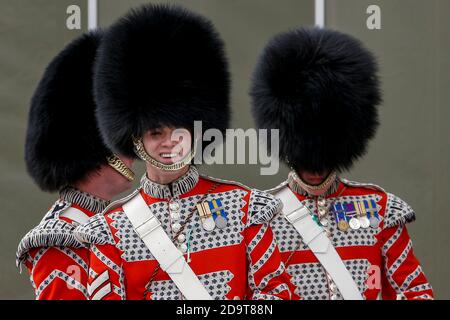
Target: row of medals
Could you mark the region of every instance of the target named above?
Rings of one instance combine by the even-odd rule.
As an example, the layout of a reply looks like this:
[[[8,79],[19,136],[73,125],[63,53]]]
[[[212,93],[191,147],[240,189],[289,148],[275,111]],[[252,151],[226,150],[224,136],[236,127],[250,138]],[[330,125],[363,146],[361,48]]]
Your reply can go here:
[[[367,214],[362,214],[356,217],[356,212],[349,220],[348,222],[346,218],[342,219],[339,219],[337,213],[336,216],[337,224],[340,231],[346,232],[350,228],[353,230],[358,230],[361,228],[366,229],[370,227],[376,229],[379,225],[379,219],[375,217],[374,213],[370,213],[370,219],[365,215]],[[318,212],[318,217],[319,221],[322,226],[327,227],[329,223],[328,218],[328,208],[327,203],[325,198],[319,197],[317,202]],[[346,214],[344,211],[344,217]]]
[[[207,231],[213,231],[216,227],[222,229],[226,227],[228,223],[227,219],[220,215],[217,215],[216,219],[213,218],[213,214],[207,202],[203,202],[196,205],[201,219],[203,229]],[[180,218],[180,207],[179,203],[172,199],[169,203],[169,208],[171,220],[172,225],[171,225],[173,233],[177,233],[181,229]],[[186,253],[188,249],[186,242],[186,237],[184,234],[180,234],[176,240],[178,243],[180,251]],[[222,208],[217,208],[215,212],[220,210]]]

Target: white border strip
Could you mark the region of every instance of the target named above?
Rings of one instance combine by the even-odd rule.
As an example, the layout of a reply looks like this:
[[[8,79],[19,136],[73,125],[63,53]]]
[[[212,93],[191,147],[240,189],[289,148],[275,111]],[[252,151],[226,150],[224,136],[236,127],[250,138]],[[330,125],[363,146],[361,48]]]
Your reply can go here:
[[[315,0],[315,26],[322,28],[325,26],[325,0]]]
[[[96,29],[97,28],[98,18],[98,1],[96,0],[87,0],[88,2],[88,30]]]

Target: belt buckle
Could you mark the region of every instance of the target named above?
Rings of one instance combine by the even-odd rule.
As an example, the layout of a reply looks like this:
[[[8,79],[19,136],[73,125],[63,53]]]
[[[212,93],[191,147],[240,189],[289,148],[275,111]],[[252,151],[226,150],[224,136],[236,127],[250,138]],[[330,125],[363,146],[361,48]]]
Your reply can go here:
[[[141,224],[135,229],[136,231],[140,236],[142,238],[146,237],[148,235],[156,229],[161,226],[161,224],[159,220],[154,216],[152,216],[152,217]]]
[[[309,210],[304,207],[302,207],[298,209],[293,211],[288,214],[285,215],[285,218],[292,224],[302,219],[303,219],[309,215]]]

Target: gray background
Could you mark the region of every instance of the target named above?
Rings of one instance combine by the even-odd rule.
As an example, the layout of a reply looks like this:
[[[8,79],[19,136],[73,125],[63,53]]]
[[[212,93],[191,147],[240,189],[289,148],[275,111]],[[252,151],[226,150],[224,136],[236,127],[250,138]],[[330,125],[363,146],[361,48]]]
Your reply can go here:
[[[374,182],[405,199],[417,212],[418,220],[410,228],[416,252],[439,299],[450,299],[450,260],[448,253],[450,219],[447,201],[450,189],[450,154],[448,138],[450,134],[449,90],[450,78],[450,23],[445,14],[450,11],[450,1],[444,0],[326,0],[326,25],[357,36],[375,53],[380,61],[384,98],[381,110],[381,124],[377,137],[371,144],[369,153],[346,176],[354,180]],[[29,101],[46,65],[70,40],[86,31],[87,21],[86,1],[46,0],[3,0],[0,4],[0,191],[2,223],[0,235],[0,299],[34,299],[26,270],[20,275],[14,265],[15,250],[21,237],[40,220],[57,195],[42,193],[32,182],[26,173],[23,158],[23,148]],[[225,41],[231,67],[233,120],[232,128],[251,128],[248,92],[251,72],[260,51],[272,35],[296,26],[314,24],[314,0],[192,0],[169,2],[181,4],[207,16],[214,22]],[[234,179],[262,189],[273,186],[285,179],[287,171],[284,166],[276,176],[260,176],[258,165],[229,165],[225,166],[204,166],[200,169],[207,174],[228,179]],[[106,27],[130,8],[143,3],[157,1],[99,0],[99,25]],[[382,11],[382,29],[374,31],[366,28],[366,8],[371,4],[378,4]],[[82,14],[82,30],[67,30],[65,22],[67,17],[66,10],[70,4],[80,5]],[[143,166],[138,164],[135,171],[143,172]]]

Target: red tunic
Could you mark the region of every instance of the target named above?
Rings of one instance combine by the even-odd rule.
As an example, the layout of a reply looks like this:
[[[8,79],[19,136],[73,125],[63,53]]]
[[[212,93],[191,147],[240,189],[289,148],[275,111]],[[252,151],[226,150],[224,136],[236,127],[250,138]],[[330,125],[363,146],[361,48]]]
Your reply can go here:
[[[415,216],[410,206],[397,197],[374,185],[351,182],[343,179],[338,179],[322,201],[328,211],[324,228],[341,258],[358,286],[365,299],[394,299],[398,298],[407,299],[433,299],[433,291],[424,274],[421,266],[413,252],[412,243],[407,231],[406,223],[414,220]],[[302,243],[301,238],[294,228],[281,214],[271,223],[280,248],[288,272],[292,275],[294,283],[298,286],[297,292],[303,299],[342,299],[341,295],[326,272],[312,252],[306,245]],[[338,227],[334,209],[336,204],[346,205],[357,202],[362,203],[375,200],[380,221],[378,227],[371,227],[354,230],[350,228],[346,231],[341,231]],[[309,195],[290,177],[287,182],[271,191],[289,187],[303,204],[308,207],[319,222],[318,210],[320,198]]]
[[[87,300],[88,261],[89,250],[74,237],[73,231],[80,223],[84,223],[91,217],[100,212],[107,206],[108,202],[71,188],[62,191],[60,199],[54,204],[38,226],[29,231],[20,242],[17,254],[17,264],[26,266],[30,275],[30,280],[35,291],[36,299],[41,300]]]
[[[143,177],[141,187],[139,191],[165,231],[180,248],[184,244],[190,249],[184,255],[190,266],[213,299],[290,299],[294,288],[284,268],[279,251],[268,222],[280,210],[280,202],[267,194],[232,183],[225,182],[199,175],[195,167],[191,166],[187,174],[169,185],[159,185]],[[89,291],[91,299],[183,299],[181,293],[166,273],[158,268],[158,263],[134,230],[121,206],[106,213],[95,217],[86,225],[77,228],[77,237],[82,241],[98,243],[91,246]],[[226,216],[227,224],[225,228],[208,231],[203,228],[201,219],[197,211],[188,219],[189,215],[200,201],[218,201],[223,210],[221,214]],[[174,238],[176,234],[174,227],[176,223],[186,225],[183,234],[183,241]],[[168,201],[177,203],[179,210],[172,210]]]

